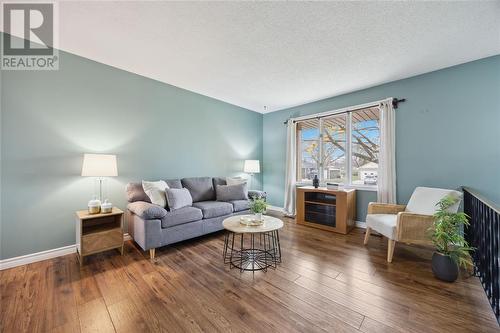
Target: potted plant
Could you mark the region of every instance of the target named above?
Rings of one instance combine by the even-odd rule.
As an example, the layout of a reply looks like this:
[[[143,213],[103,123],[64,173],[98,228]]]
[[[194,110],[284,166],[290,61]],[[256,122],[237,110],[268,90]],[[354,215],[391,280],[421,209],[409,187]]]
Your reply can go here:
[[[434,215],[435,218],[433,226],[430,228],[432,241],[436,248],[436,252],[432,255],[432,270],[434,274],[438,279],[449,282],[455,281],[458,277],[459,267],[467,268],[472,265],[470,254],[473,250],[464,238],[462,230],[464,226],[469,224],[466,213],[460,212],[449,212],[448,208],[454,205],[459,199],[452,196],[447,196],[440,200],[437,205],[439,208]]]
[[[262,221],[262,214],[266,211],[267,205],[265,199],[261,198],[254,197],[250,200],[249,207],[250,211],[255,215],[256,220],[261,221]]]

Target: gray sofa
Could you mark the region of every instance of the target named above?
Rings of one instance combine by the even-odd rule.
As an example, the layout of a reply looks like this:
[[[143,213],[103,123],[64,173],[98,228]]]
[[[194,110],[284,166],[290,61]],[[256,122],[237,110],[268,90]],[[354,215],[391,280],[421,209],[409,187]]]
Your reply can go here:
[[[142,187],[142,183],[128,183],[126,189],[128,202],[126,216],[129,233],[137,244],[144,250],[150,250],[150,257],[154,258],[156,248],[221,230],[223,229],[222,222],[225,218],[233,215],[248,214],[248,200],[235,200],[226,202],[216,201],[216,185],[226,185],[226,178],[197,177],[195,178],[171,179],[166,181],[170,188],[187,188],[193,199],[193,206],[172,210],[152,204]],[[249,197],[266,197],[266,193],[261,191],[248,190]]]

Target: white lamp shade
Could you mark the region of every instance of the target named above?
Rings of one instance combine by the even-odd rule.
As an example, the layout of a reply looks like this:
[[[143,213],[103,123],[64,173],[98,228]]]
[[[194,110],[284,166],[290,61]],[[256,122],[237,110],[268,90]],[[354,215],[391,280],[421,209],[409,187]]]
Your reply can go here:
[[[259,160],[245,160],[244,165],[244,172],[247,173],[260,173],[260,165]]]
[[[84,154],[83,164],[82,169],[82,176],[106,177],[113,176],[118,176],[117,168],[116,155],[100,154]]]

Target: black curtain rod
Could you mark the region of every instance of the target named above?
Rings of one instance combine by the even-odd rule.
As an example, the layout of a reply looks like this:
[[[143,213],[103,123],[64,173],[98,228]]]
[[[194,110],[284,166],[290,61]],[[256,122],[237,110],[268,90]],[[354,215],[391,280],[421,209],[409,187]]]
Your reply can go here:
[[[392,104],[395,110],[396,109],[397,109],[399,105],[399,103],[405,102],[407,100],[404,98],[400,99],[396,98],[393,98]],[[354,111],[362,109],[365,109],[365,106],[364,108],[356,109],[351,110],[339,113],[337,114],[340,114]],[[288,121],[285,121],[284,124],[287,124]],[[295,120],[294,122],[296,122]]]

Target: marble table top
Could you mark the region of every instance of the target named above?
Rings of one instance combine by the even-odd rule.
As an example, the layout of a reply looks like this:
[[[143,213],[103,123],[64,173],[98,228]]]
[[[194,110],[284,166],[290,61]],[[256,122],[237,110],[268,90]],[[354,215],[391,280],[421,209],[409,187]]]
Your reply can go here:
[[[264,222],[262,225],[254,226],[245,225],[239,222],[242,217],[251,217],[254,215],[236,215],[225,219],[223,222],[223,226],[225,229],[235,233],[257,233],[268,232],[280,229],[284,226],[283,221],[277,218],[267,215],[263,215]]]

